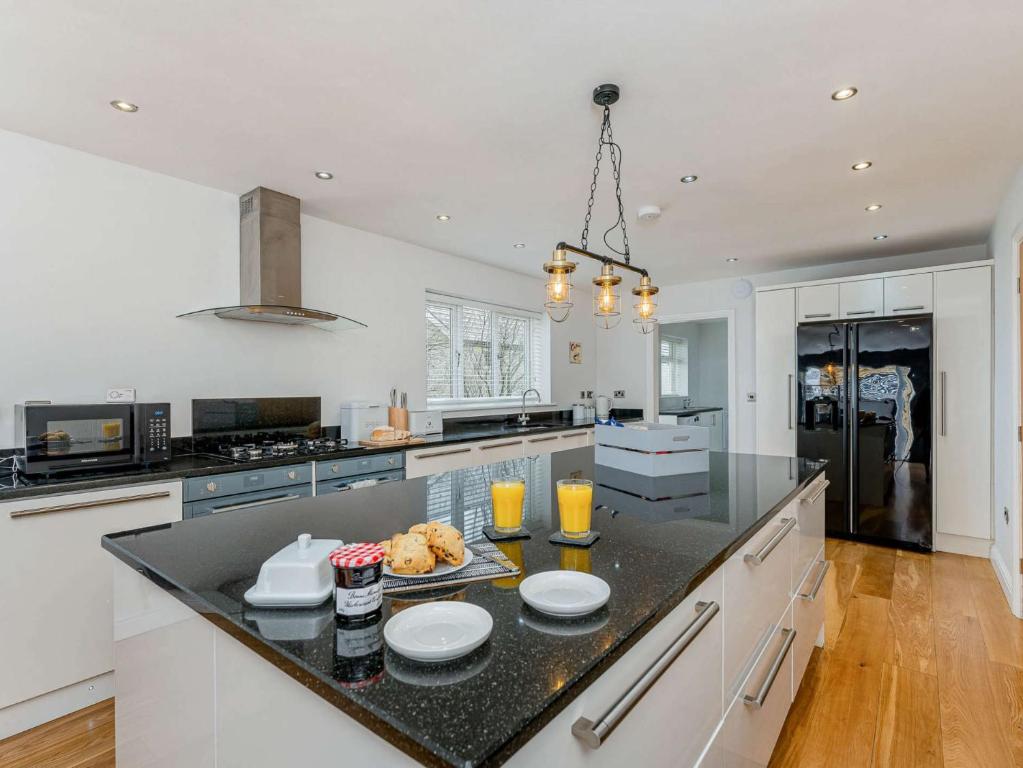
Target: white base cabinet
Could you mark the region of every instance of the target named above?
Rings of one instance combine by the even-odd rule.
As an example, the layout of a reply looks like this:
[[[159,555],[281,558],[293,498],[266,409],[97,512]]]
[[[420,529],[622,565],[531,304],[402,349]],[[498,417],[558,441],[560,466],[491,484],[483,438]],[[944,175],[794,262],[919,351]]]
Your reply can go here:
[[[180,481],[16,500],[0,504],[0,584],[4,585],[3,629],[0,633],[0,655],[4,668],[0,679],[0,714],[2,709],[108,673],[114,668],[112,556],[101,548],[100,539],[104,534],[181,520],[182,509]]]

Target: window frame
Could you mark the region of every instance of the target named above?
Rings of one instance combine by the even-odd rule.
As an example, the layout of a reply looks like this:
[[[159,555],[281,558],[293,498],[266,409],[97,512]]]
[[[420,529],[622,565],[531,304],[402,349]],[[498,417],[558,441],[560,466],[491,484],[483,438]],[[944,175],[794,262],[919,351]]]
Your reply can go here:
[[[670,397],[689,397],[689,344],[687,338],[663,337],[659,339],[658,361],[659,365],[661,396]],[[685,347],[685,360],[684,364],[685,380],[685,392],[665,391],[664,384],[664,364],[682,367],[682,363],[671,347]],[[676,375],[678,370],[671,375],[676,385],[680,383],[676,379],[681,378]],[[668,355],[664,355],[664,345],[668,345]]]
[[[501,407],[521,401],[521,394],[485,397],[465,397],[464,371],[462,367],[463,328],[462,307],[488,313],[490,330],[490,383],[493,392],[500,389],[500,372],[498,348],[496,337],[499,316],[526,320],[525,345],[523,353],[525,388],[536,388],[541,394],[541,400],[547,403],[550,388],[549,327],[545,314],[522,309],[454,296],[428,290],[425,297],[424,316],[430,305],[445,307],[450,311],[450,346],[448,358],[448,369],[452,385],[452,397],[430,397],[429,392],[429,354],[426,361],[427,409],[470,407],[485,408],[489,406]],[[537,360],[541,369],[536,371]]]

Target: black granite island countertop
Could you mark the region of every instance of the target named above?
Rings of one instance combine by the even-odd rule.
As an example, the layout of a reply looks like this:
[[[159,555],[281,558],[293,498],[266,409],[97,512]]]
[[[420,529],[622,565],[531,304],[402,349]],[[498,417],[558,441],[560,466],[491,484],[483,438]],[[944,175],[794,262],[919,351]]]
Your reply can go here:
[[[103,547],[293,678],[423,764],[453,766],[500,765],[606,670],[823,471],[823,463],[793,458],[711,453],[710,472],[679,477],[691,511],[667,516],[658,501],[647,501],[646,480],[634,475],[632,484],[619,472],[594,464],[594,448],[578,448],[549,455],[460,470],[421,478],[104,536]],[[490,641],[466,658],[437,665],[409,663],[384,646],[382,675],[363,687],[351,687],[344,667],[336,665],[337,635],[332,617],[315,638],[289,641],[264,634],[260,613],[243,604],[242,594],[255,582],[262,561],[303,533],[348,541],[376,541],[428,519],[445,519],[465,532],[468,543],[484,541],[480,529],[491,521],[486,481],[494,472],[523,473],[528,483],[525,519],[533,538],[502,545],[503,552],[523,568],[522,576],[449,588],[433,598],[463,600],[484,607],[495,620]],[[579,634],[565,634],[565,621],[544,618],[524,605],[516,588],[525,575],[562,568],[590,571],[610,584],[611,600],[597,614],[567,622]],[[595,503],[605,494],[628,501],[594,511],[593,526],[602,536],[588,551],[549,544],[547,538],[558,526],[555,480],[572,476],[595,479]],[[392,612],[410,604],[408,594],[385,598],[383,627]],[[295,619],[333,616],[330,602],[319,608],[295,612]]]

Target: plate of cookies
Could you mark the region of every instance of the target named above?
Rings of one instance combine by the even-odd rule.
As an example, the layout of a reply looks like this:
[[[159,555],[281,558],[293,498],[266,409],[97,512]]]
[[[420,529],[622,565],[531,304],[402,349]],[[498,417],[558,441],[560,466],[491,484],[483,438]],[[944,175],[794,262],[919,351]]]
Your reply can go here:
[[[431,522],[414,525],[405,533],[396,533],[388,540],[379,542],[385,551],[384,570],[385,575],[407,578],[421,578],[444,575],[460,570],[473,561],[473,551],[465,546],[463,534],[456,528],[443,522]]]

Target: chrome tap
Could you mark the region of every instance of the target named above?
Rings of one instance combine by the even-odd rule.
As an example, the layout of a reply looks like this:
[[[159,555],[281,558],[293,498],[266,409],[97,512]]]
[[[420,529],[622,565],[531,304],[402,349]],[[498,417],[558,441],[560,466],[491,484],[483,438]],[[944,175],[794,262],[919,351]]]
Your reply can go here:
[[[537,395],[538,403],[542,403],[542,397],[538,390],[534,388],[526,389],[522,396],[522,409],[520,414],[518,417],[518,423],[521,425],[526,425],[530,420],[525,411],[525,401],[529,392],[533,392]]]

